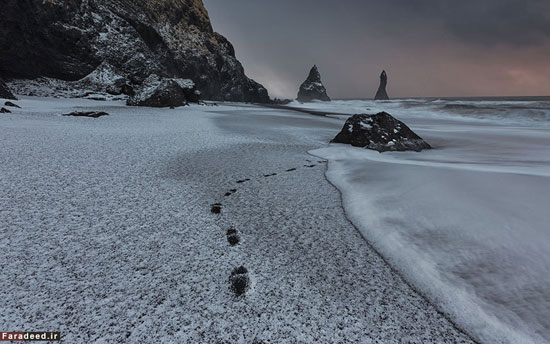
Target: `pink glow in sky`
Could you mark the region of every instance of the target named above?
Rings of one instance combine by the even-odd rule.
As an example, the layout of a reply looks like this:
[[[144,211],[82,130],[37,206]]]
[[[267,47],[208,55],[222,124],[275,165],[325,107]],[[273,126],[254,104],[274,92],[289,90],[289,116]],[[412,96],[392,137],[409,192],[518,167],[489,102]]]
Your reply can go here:
[[[299,85],[306,77],[312,65],[318,64],[328,93],[334,98],[371,98],[375,94],[381,70],[385,69],[389,76],[388,94],[392,97],[497,96],[529,96],[550,95],[550,1],[534,0],[437,1],[423,0],[412,1],[398,0],[379,1],[349,0],[286,0],[272,1],[250,0],[204,0],[215,30],[223,34],[235,45],[237,56],[243,64],[248,75],[267,87],[273,97],[295,97]]]

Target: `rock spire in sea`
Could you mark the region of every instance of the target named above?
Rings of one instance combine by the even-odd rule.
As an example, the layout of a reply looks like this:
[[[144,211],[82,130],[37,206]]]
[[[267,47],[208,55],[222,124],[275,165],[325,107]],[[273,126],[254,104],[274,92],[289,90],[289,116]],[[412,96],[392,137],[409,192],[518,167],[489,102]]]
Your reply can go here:
[[[308,78],[304,81],[300,87],[298,94],[297,100],[301,102],[310,102],[314,100],[331,101],[321,80],[321,76],[319,71],[316,65],[314,65],[309,74]]]
[[[388,79],[385,70],[381,72],[380,79],[380,85],[376,94],[375,99],[376,100],[389,100],[389,97],[386,90],[387,83]]]

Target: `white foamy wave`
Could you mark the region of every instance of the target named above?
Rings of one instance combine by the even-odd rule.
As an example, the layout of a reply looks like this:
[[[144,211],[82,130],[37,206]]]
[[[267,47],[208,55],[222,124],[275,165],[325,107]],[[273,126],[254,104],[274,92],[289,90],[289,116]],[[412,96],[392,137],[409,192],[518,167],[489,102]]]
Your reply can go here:
[[[480,122],[509,125],[540,127],[550,128],[550,99],[544,98],[524,98],[529,100],[512,100],[508,99],[496,100],[485,100],[473,99],[467,100],[445,99],[402,99],[386,101],[356,100],[334,101],[329,103],[319,102],[302,104],[297,102],[291,103],[292,106],[327,112],[351,114],[362,113],[372,113],[382,111],[388,112],[395,116],[400,117],[445,119]]]
[[[386,111],[397,116],[437,149],[420,153],[380,153],[343,145],[334,145],[310,153],[329,160],[328,178],[343,194],[344,206],[350,219],[370,242],[414,285],[444,312],[475,338],[485,343],[550,343],[550,213],[547,209],[550,202],[550,132],[547,122],[535,114],[531,119],[527,113],[532,110],[545,112],[546,102],[507,101],[503,102],[475,101],[413,100],[387,102],[345,101],[322,105],[334,113],[356,113],[359,108],[369,108],[373,111]]]

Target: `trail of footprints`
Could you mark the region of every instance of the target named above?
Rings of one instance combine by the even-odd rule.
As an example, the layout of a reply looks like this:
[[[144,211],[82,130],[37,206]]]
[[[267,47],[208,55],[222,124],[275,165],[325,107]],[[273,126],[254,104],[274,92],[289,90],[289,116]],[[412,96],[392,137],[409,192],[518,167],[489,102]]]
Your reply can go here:
[[[243,296],[250,286],[250,279],[247,267],[241,266],[233,269],[229,278],[230,290],[236,297]],[[231,247],[238,246],[241,242],[241,238],[238,230],[231,226],[226,232],[226,236],[228,243]],[[223,205],[220,203],[215,203],[211,205],[211,213],[221,215]],[[306,160],[305,168],[313,168],[319,166],[310,160]],[[237,189],[231,189],[224,194],[224,197],[230,197],[238,191]],[[236,181],[237,184],[243,184],[252,180],[249,178]],[[278,173],[271,173],[269,174],[264,174],[263,177],[266,178],[274,177],[278,175]],[[284,171],[286,172],[293,172],[298,170],[298,168],[291,168]],[[323,164],[328,161],[320,160],[316,163]]]

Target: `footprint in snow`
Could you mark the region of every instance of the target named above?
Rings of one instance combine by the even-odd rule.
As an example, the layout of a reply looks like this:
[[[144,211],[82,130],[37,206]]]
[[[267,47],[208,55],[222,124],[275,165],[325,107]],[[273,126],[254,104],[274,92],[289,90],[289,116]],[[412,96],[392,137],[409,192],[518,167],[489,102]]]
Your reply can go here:
[[[211,206],[211,212],[215,214],[219,214],[221,213],[222,205],[220,203],[216,203]]]
[[[227,192],[225,194],[226,197],[230,196],[238,191],[236,190],[238,189],[232,189]]]
[[[274,173],[270,174],[267,174],[263,176],[267,178],[268,177],[276,176],[277,174],[278,173]]]
[[[291,169],[287,169],[286,172],[290,172],[295,171],[298,169],[296,168],[289,168]]]
[[[248,178],[246,179],[245,179],[237,181],[238,184],[244,183],[250,181],[250,179]]]
[[[248,274],[248,270],[243,266],[235,268],[232,272],[229,278],[230,286],[231,291],[237,296],[241,296],[246,292],[249,287],[250,281]]]
[[[232,228],[229,228],[227,232],[227,239],[229,243],[231,246],[235,246],[239,244],[240,242],[240,237],[236,229]]]

